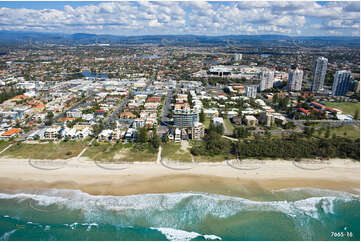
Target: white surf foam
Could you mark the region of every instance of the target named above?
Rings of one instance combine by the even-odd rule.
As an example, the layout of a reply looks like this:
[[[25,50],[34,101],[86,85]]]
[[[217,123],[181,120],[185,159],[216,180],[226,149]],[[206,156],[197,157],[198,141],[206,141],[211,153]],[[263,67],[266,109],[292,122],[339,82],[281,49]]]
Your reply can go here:
[[[309,196],[324,197],[332,196],[333,197],[338,197],[348,199],[360,199],[360,194],[349,193],[349,192],[335,190],[306,187],[301,187],[297,188],[288,188],[275,190],[271,190],[272,193],[287,192],[285,193],[294,192],[303,192],[309,195]],[[359,193],[359,189],[355,188],[357,189],[351,189]]]
[[[21,193],[13,194],[0,193],[0,199],[20,199],[18,200],[31,199],[37,201],[39,205],[62,204],[69,208],[82,209],[87,222],[94,222],[117,224],[124,226],[131,226],[136,224],[137,219],[142,218],[149,222],[151,226],[158,227],[182,227],[188,224],[189,217],[185,216],[186,211],[192,211],[191,217],[201,224],[203,218],[209,215],[221,218],[232,216],[243,211],[276,211],[284,213],[294,218],[301,216],[307,216],[315,219],[319,219],[319,213],[334,214],[334,202],[340,199],[345,201],[356,197],[344,194],[341,196],[327,196],[315,197],[294,201],[254,201],[242,198],[220,195],[188,192],[184,193],[156,194],[145,194],[126,196],[96,196],[85,193],[78,190],[62,190],[53,189],[45,191],[41,190],[34,193],[27,193],[23,191]],[[73,223],[72,228],[77,226]],[[107,211],[113,213],[108,213],[104,216]],[[320,194],[319,189],[316,193]]]
[[[194,232],[189,232],[177,229],[169,228],[155,228],[151,227],[151,229],[157,230],[163,234],[168,240],[175,241],[188,241],[197,237],[202,237],[208,240],[221,240],[221,238],[215,235],[204,235]]]
[[[17,229],[15,229],[4,233],[0,238],[0,240],[4,240],[2,241],[8,240],[11,235],[17,231]]]

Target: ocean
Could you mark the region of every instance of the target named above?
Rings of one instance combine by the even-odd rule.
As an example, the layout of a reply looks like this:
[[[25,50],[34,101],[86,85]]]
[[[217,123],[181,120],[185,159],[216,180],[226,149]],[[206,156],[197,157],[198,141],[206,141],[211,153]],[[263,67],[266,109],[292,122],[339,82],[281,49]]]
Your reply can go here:
[[[308,188],[294,188],[264,192],[252,197],[229,196],[195,192],[170,193],[162,194],[144,194],[124,196],[95,196],[76,190],[58,190],[54,189],[46,190],[0,191],[0,240],[162,240],[215,240],[352,240],[356,241],[360,240],[360,195],[345,192],[329,190]]]

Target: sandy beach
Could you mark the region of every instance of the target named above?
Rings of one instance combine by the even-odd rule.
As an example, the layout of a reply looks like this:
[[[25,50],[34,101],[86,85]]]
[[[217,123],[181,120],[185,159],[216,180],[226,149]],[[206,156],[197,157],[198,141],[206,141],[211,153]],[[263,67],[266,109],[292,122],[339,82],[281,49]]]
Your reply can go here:
[[[265,190],[274,190],[298,187],[308,187],[325,189],[340,190],[359,194],[360,182],[360,162],[344,159],[333,159],[321,164],[317,161],[295,164],[291,161],[280,160],[244,161],[240,164],[229,165],[225,162],[221,163],[177,164],[167,163],[168,168],[161,164],[151,163],[116,164],[98,164],[92,161],[84,159],[77,159],[46,161],[30,161],[23,159],[4,158],[0,160],[0,189],[20,190],[27,189],[47,189],[51,188],[62,189],[77,189],[95,195],[126,195],[148,193],[162,193],[192,191],[222,194],[227,195],[240,195],[246,192],[257,193]]]

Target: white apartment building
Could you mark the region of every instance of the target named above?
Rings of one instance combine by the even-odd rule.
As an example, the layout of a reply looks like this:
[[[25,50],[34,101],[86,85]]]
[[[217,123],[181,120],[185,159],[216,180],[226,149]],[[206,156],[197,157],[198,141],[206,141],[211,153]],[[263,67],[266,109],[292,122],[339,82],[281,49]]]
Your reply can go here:
[[[261,91],[272,88],[273,87],[274,77],[274,72],[272,71],[263,71],[261,74],[261,78],[259,86],[259,90]]]
[[[257,94],[257,86],[255,85],[249,85],[251,86],[246,86],[246,95],[247,97],[256,98]]]
[[[311,87],[312,92],[316,92],[316,93],[323,90],[323,87],[327,69],[328,59],[324,57],[318,57],[315,63],[313,73],[313,78],[312,89]]]
[[[302,87],[303,75],[303,70],[300,70],[296,68],[296,69],[289,72],[289,74],[287,86],[287,90],[292,91],[300,91]]]
[[[332,88],[332,95],[335,96],[344,96],[350,88],[351,84],[350,79],[351,81],[351,72],[346,70],[340,70],[342,71],[338,71],[335,73],[334,80]]]

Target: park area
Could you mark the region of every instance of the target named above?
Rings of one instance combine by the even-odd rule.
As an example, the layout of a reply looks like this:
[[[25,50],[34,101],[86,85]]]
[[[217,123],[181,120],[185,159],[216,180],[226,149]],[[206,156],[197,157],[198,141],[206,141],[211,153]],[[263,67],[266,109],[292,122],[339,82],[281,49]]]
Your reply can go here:
[[[327,107],[335,108],[340,110],[344,113],[342,114],[348,114],[353,116],[357,110],[360,110],[360,103],[346,102],[327,102],[325,103]],[[360,117],[360,111],[359,113],[359,119]]]

